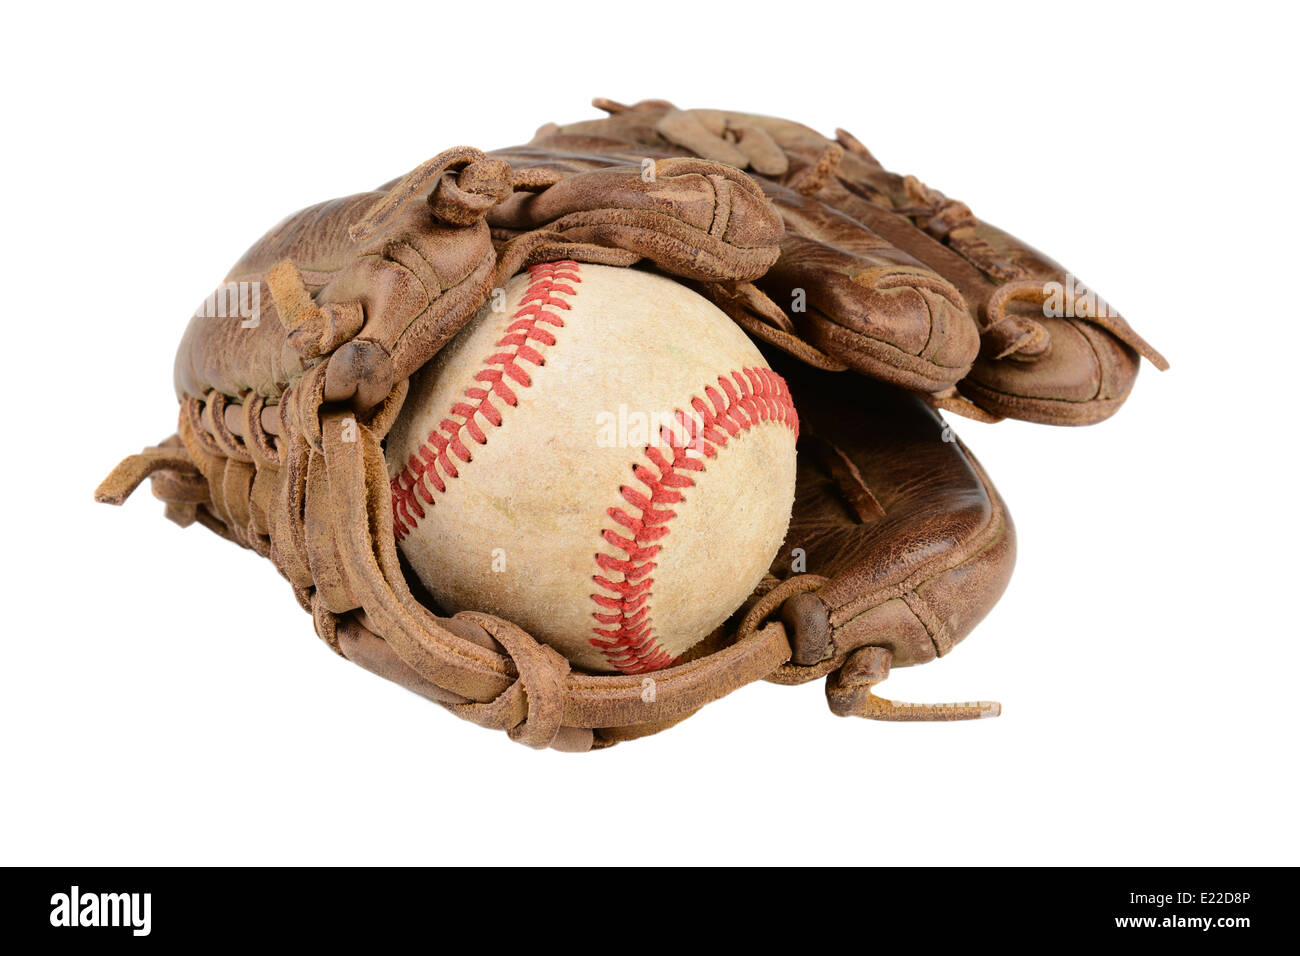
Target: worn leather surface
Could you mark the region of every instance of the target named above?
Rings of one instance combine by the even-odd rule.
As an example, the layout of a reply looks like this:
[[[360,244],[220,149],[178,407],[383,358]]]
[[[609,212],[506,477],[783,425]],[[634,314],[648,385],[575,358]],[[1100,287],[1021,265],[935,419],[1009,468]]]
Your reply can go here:
[[[894,667],[923,663],[947,653],[986,615],[1006,587],[1015,559],[1015,530],[1003,502],[982,468],[939,415],[915,396],[850,372],[833,373],[809,368],[773,355],[773,367],[787,378],[802,421],[795,505],[786,544],[771,570],[775,577],[791,577],[792,549],[802,549],[805,573],[828,579],[815,593],[831,628],[826,658],[840,659],[865,644],[889,649]]]
[[[297,212],[257,242],[230,272],[231,281],[256,282],[263,293],[261,323],[250,330],[235,319],[191,318],[178,354],[174,376],[180,402],[176,436],[123,461],[96,491],[98,500],[119,504],[147,477],[177,523],[197,523],[270,559],[331,649],[359,665],[529,746],[583,751],[658,732],[755,679],[792,684],[825,677],[832,711],[893,719],[957,719],[996,712],[986,705],[899,709],[869,693],[890,669],[942,657],[967,635],[1001,595],[1014,562],[1014,531],[1004,505],[981,467],[931,407],[945,387],[989,391],[986,409],[1026,402],[1024,417],[1044,416],[1041,396],[1012,394],[1027,380],[1025,370],[981,373],[977,351],[989,335],[971,307],[976,278],[928,268],[934,249],[883,234],[921,228],[895,208],[877,232],[810,189],[803,140],[776,127],[765,139],[746,131],[714,137],[742,151],[733,166],[660,142],[649,179],[638,150],[670,108],[640,107],[623,133],[638,148],[585,152],[594,132],[545,130],[534,145],[488,155],[466,147],[448,150],[385,187]],[[767,578],[725,626],[645,685],[640,675],[587,675],[510,622],[469,610],[447,617],[404,569],[395,546],[383,442],[406,397],[408,376],[438,351],[497,285],[529,263],[562,257],[661,271],[708,293],[755,338],[792,388],[802,424],[796,501],[789,536]],[[1062,366],[1039,365],[1045,392],[1076,376],[1068,404],[1078,422],[1100,408],[1089,377],[1054,338],[1051,351]],[[1092,322],[1071,331],[1120,367],[1133,358],[1132,347]],[[992,304],[1009,312],[1028,306],[981,271]],[[793,316],[773,304],[797,285],[807,293],[810,311]]]
[[[888,382],[930,394],[937,405],[980,419],[1011,417],[1052,424],[1089,424],[1111,416],[1132,390],[1142,356],[1164,369],[1167,362],[1117,313],[1100,314],[1061,265],[1015,237],[977,218],[969,207],[912,178],[887,171],[855,137],[840,129],[833,141],[800,124],[776,118],[710,109],[680,110],[663,100],[647,100],[632,106],[597,99],[608,118],[542,128],[524,151],[498,151],[503,158],[561,153],[571,166],[605,157],[633,163],[644,157],[695,155],[748,170],[781,215],[786,228],[779,261],[757,284],[789,319],[796,336],[838,362]],[[1051,282],[1061,285],[1062,302],[1045,304]],[[806,311],[792,310],[796,288],[807,293]],[[774,311],[765,308],[761,319],[772,322]]]

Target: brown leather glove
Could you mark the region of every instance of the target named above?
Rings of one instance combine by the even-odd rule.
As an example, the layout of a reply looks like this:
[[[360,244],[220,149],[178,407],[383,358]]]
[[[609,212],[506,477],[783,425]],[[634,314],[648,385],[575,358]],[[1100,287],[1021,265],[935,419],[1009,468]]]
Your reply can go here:
[[[660,99],[630,106],[599,99],[593,102],[611,116],[562,126],[545,125],[527,147],[494,153],[510,161],[557,162],[565,168],[588,168],[599,162],[637,163],[664,157],[692,155],[748,170],[781,215],[785,228],[778,263],[757,281],[715,290],[714,299],[751,333],[821,367],[849,367],[890,383],[927,394],[933,404],[983,421],[1011,417],[1052,424],[1088,424],[1111,416],[1131,391],[1142,355],[1162,370],[1168,364],[1123,319],[1052,260],[1007,233],[977,219],[969,208],[914,179],[887,172],[855,137],[838,129],[835,142],[796,122],[719,110],[680,110]]]
[[[467,148],[449,150],[383,189],[314,206],[281,222],[241,258],[210,303],[239,288],[262,304],[255,318],[218,307],[191,318],[176,360],[175,379],[180,406],[177,435],[121,463],[95,493],[100,501],[120,504],[148,476],[174,522],[196,522],[264,556],[286,577],[323,640],[340,655],[529,746],[584,750],[656,732],[753,679],[799,683],[825,676],[833,711],[889,719],[958,719],[995,714],[997,705],[901,706],[870,694],[892,665],[922,663],[945,653],[977,623],[1003,591],[1014,559],[1014,534],[1003,504],[977,463],[919,397],[852,374],[783,362],[801,417],[797,497],[789,537],[770,574],[732,619],[673,666],[646,676],[584,674],[508,621],[471,610],[446,618],[411,582],[396,549],[382,443],[406,396],[408,378],[463,326],[496,286],[527,264],[563,257],[623,266],[639,262],[745,304],[779,255],[783,222],[755,182],[731,166],[690,158],[663,158],[648,180],[641,164],[608,162],[559,170],[547,156],[511,162]],[[917,284],[947,302],[950,292],[910,268]]]

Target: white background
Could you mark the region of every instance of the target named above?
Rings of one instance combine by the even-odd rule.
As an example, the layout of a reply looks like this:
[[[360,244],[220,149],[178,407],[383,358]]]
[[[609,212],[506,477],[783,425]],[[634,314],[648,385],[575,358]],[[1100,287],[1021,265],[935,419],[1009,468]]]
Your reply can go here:
[[[1294,33],[1273,6],[1087,4],[1070,14],[1042,4],[872,7],[821,0],[792,6],[615,3],[546,5],[318,4],[284,12],[262,3],[217,8],[23,5],[6,13],[4,192],[4,611],[0,665],[0,863],[468,863],[1297,864],[1294,373],[1297,358]],[[748,686],[667,733],[588,756],[529,751],[331,656],[270,564],[199,529],[174,527],[145,488],[122,511],[92,504],[91,490],[120,458],[173,432],[172,359],[186,317],[249,243],[289,211],[392,178],[451,144],[499,147],[525,141],[540,123],[594,117],[594,95],[767,113],[854,132],[891,169],[912,173],[1062,261],[1123,312],[1174,364],[1165,375],[1145,367],[1128,405],[1111,421],[1085,429],[953,421],[1000,486],[1019,528],[1019,567],[1001,604],[947,659],[895,675],[882,690],[898,700],[1000,699],[1002,719],[950,725],[892,725],[832,717],[820,687]]]

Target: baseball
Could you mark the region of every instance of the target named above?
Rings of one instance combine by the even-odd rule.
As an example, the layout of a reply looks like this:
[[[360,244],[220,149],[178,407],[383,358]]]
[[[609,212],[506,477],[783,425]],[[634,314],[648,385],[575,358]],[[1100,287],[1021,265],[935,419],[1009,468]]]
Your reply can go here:
[[[562,261],[535,266],[511,279],[411,382],[410,392],[385,444],[397,543],[421,581],[446,611],[481,610],[511,620],[587,671],[641,673],[666,667],[730,616],[757,586],[785,538],[794,498],[797,417],[788,388],[738,326],[710,302],[675,281],[643,271]]]

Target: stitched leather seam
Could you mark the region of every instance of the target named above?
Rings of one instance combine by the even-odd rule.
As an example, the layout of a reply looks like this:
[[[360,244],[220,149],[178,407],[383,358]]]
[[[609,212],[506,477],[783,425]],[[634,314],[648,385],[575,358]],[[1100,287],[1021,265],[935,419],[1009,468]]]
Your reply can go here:
[[[932,565],[928,564],[915,571],[900,582],[854,598],[851,602],[831,611],[831,625],[833,629],[841,628],[861,614],[870,612],[890,600],[905,600],[911,594],[952,572],[976,563],[1005,537],[1006,527],[1003,514],[998,512],[971,539],[972,543],[950,562],[939,564],[938,570],[931,572]]]
[[[649,227],[640,227],[620,221],[618,216],[623,210],[615,209],[593,209],[572,212],[550,223],[547,228],[551,230],[562,232],[573,224],[570,220],[577,220],[576,227],[596,225],[619,225],[639,230],[648,234],[657,234],[657,230]],[[745,252],[765,251],[771,247],[765,244],[753,245],[742,245],[735,241],[713,236],[709,231],[709,227],[703,227],[691,221],[663,210],[642,210],[646,215],[675,223],[704,236],[720,245],[733,248]],[[710,225],[716,215],[716,210],[710,213]],[[507,230],[505,232],[516,235],[520,230]],[[686,240],[671,237],[676,241],[685,243]]]
[[[918,624],[922,627],[935,652],[936,657],[942,656],[952,647],[951,630],[939,615],[933,605],[914,588],[902,595],[902,600],[911,611]]]
[[[568,259],[529,267],[530,282],[504,335],[496,342],[496,350],[484,360],[483,367],[473,375],[475,384],[465,390],[465,400],[457,401],[390,482],[395,536],[398,542],[407,536],[425,516],[425,505],[434,505],[434,492],[446,492],[446,479],[458,477],[457,461],[463,464],[473,460],[466,438],[476,444],[485,445],[488,437],[478,419],[496,428],[503,424],[498,402],[512,407],[518,404],[517,391],[533,384],[525,365],[544,366],[543,348],[556,343],[552,329],[565,326],[559,311],[571,308],[566,298],[576,296],[576,285],[581,282],[578,264]]]
[[[1022,410],[1034,410],[1042,408],[1053,408],[1068,409],[1072,406],[1093,405],[1104,407],[1120,405],[1126,400],[1127,396],[1116,398],[1105,398],[1095,397],[1080,399],[1027,396],[1019,396],[989,388],[968,380],[959,383],[961,389],[970,391],[981,397],[999,401],[1006,407]],[[1063,417],[1061,421],[1074,421],[1070,418]]]
[[[413,329],[417,328],[435,306],[442,307],[448,298],[457,294],[472,282],[477,281],[481,282],[485,293],[492,269],[481,262],[468,274],[442,289],[433,297],[429,297],[427,287],[425,287],[426,303],[417,313],[408,320],[397,335],[392,350],[393,355],[399,354],[407,345]],[[477,308],[471,308],[469,317],[471,318]],[[406,266],[401,267],[411,272]]]
[[[441,296],[446,290],[433,262],[411,243],[405,240],[393,242],[384,248],[382,258],[406,269],[419,283],[426,298],[431,301]],[[429,284],[414,266],[417,262],[427,269],[429,276],[437,280],[437,291],[431,293]],[[397,256],[403,253],[410,253],[413,261],[410,265]]]
[[[798,435],[798,419],[789,390],[783,379],[769,368],[745,368],[717,377],[717,387],[710,385],[688,402],[691,413],[677,409],[675,428],[661,427],[660,437],[665,448],[647,446],[644,451],[647,462],[634,465],[634,475],[642,487],[622,486],[618,491],[628,507],[607,508],[607,515],[619,528],[602,530],[602,536],[617,554],[596,553],[597,571],[592,579],[604,593],[592,593],[595,637],[589,639],[613,667],[627,675],[657,670],[675,662],[654,637],[650,608],[655,562],[676,512],[670,507],[683,502],[683,490],[696,484],[691,474],[705,470],[705,460],[715,458],[730,440],[761,424],[781,424]]]
[[[937,377],[924,371],[926,367],[942,371],[962,371],[970,368],[973,363],[949,366],[926,357],[923,352],[915,353],[905,350],[883,339],[839,325],[827,316],[822,310],[809,306],[809,314],[814,314],[831,328],[832,333],[842,330],[851,339],[841,344],[854,345],[854,339],[864,343],[856,346],[858,352],[877,361],[886,361],[888,356],[897,356],[902,362],[909,363],[913,366],[902,370],[932,378]],[[927,339],[926,348],[931,344],[931,340]]]

